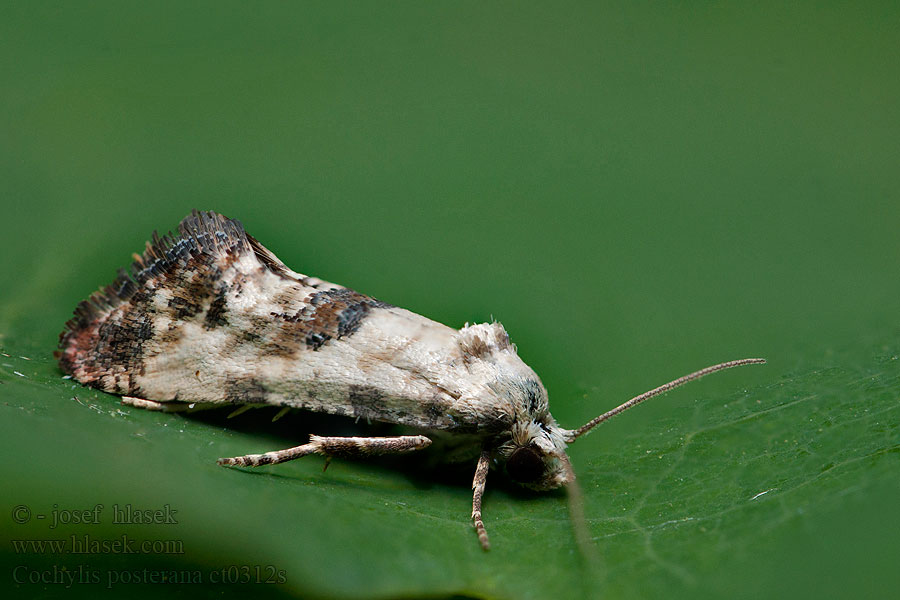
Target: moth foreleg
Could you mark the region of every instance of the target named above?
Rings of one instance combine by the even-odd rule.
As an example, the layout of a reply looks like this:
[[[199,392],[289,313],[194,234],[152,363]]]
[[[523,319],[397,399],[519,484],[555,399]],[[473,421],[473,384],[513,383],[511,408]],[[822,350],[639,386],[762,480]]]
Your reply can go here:
[[[486,484],[486,480],[490,464],[490,450],[484,449],[479,458],[476,469],[473,482],[473,503],[472,520],[482,548],[486,551],[490,549],[490,543],[482,518],[481,508],[482,504],[482,499]]]
[[[311,435],[309,443],[286,449],[260,454],[218,459],[217,464],[225,466],[258,466],[289,461],[313,453],[324,455],[329,461],[333,456],[348,457],[358,457],[389,454],[399,454],[427,448],[431,443],[431,439],[423,435],[388,437],[330,437]]]

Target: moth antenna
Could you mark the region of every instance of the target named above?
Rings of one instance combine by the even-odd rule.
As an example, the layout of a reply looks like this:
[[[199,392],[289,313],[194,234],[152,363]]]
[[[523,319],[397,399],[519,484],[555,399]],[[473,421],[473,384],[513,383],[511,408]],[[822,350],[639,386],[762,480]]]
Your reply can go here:
[[[635,397],[615,408],[598,416],[582,426],[570,432],[566,439],[567,443],[571,443],[576,439],[604,421],[650,398],[664,393],[689,382],[715,372],[734,367],[752,364],[764,364],[767,360],[760,358],[749,358],[730,361],[707,367],[679,378]]]

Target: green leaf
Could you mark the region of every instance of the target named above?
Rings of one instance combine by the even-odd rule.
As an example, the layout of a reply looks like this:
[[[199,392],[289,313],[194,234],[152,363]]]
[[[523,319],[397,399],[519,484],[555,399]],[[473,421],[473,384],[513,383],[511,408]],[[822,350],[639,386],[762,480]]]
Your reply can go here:
[[[855,582],[873,594],[897,579],[894,572],[877,573],[898,545],[891,528],[897,525],[900,409],[897,400],[900,346],[882,343],[875,355],[855,347],[836,352],[829,364],[778,372],[775,364],[754,373],[766,382],[723,398],[698,397],[671,417],[624,436],[615,447],[576,456],[575,463],[584,492],[587,527],[597,555],[592,563],[578,552],[564,495],[516,492],[492,472],[484,511],[495,549],[482,553],[467,518],[471,493],[465,484],[403,466],[334,461],[326,473],[319,457],[247,471],[217,467],[215,457],[290,446],[302,438],[265,434],[267,415],[236,431],[230,422],[147,412],[121,406],[114,397],[83,388],[61,377],[48,357],[20,357],[14,347],[5,347],[0,378],[3,396],[0,432],[8,451],[0,476],[16,485],[5,494],[5,515],[19,505],[48,517],[21,525],[3,519],[4,539],[135,538],[175,544],[176,554],[6,555],[9,564],[66,565],[73,571],[86,562],[104,580],[144,568],[200,574],[208,590],[210,573],[231,567],[261,568],[252,577],[284,576],[285,581],[270,588],[302,595],[391,597],[459,594],[492,598],[570,597],[589,591],[618,596],[669,597],[698,592],[753,597],[790,572],[828,593],[828,568],[859,569]],[[126,508],[174,511],[177,523],[145,525],[114,524],[115,504],[122,513]],[[98,524],[47,526],[53,511],[91,510],[103,503]],[[628,427],[626,416],[603,427]]]

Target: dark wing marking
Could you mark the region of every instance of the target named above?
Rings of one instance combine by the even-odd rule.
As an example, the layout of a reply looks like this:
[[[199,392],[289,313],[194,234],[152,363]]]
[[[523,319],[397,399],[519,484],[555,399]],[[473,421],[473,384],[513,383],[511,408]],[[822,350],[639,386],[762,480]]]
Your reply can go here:
[[[58,358],[61,370],[74,375],[84,383],[95,384],[96,380],[113,370],[120,370],[123,377],[128,377],[128,371],[140,369],[143,342],[153,336],[154,294],[164,288],[177,291],[168,301],[168,307],[176,318],[192,316],[205,310],[221,292],[216,286],[222,272],[240,254],[253,250],[240,221],[212,212],[199,212],[195,210],[179,224],[177,236],[171,233],[161,236],[155,231],[141,256],[136,256],[129,270],[121,269],[113,283],[97,291],[79,304],[60,335]],[[132,386],[118,382],[117,388],[133,393]],[[218,315],[206,314],[212,324],[218,322]],[[102,388],[112,391],[108,381]]]
[[[165,276],[182,267],[190,260],[205,256],[225,256],[250,248],[246,235],[240,222],[212,212],[194,211],[179,224],[179,235],[175,236],[171,232],[161,237],[155,230],[143,254],[135,257],[129,272],[121,268],[118,277],[109,285],[95,292],[86,300],[80,303],[74,311],[75,316],[67,322],[61,336],[61,344],[71,334],[80,330],[110,310],[131,299],[148,281]]]

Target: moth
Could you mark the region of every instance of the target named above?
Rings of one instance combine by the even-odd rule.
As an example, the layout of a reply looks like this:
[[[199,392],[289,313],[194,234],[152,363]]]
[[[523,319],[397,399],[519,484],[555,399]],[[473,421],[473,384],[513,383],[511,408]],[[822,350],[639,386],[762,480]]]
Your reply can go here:
[[[414,452],[428,447],[434,438],[452,438],[475,465],[471,519],[482,548],[490,548],[482,514],[482,499],[490,467],[503,468],[511,479],[536,491],[557,488],[575,479],[565,448],[603,421],[647,399],[715,371],[766,361],[753,358],[726,362],[699,370],[638,396],[575,429],[560,428],[548,409],[548,394],[537,374],[520,359],[501,323],[469,324],[458,330],[336,284],[292,271],[246,231],[240,222],[213,212],[194,212],[181,221],[177,233],[160,236],[154,232],[142,255],[135,254],[130,271],[121,270],[113,283],[79,304],[61,334],[57,355],[61,369],[81,383],[123,397],[123,403],[148,410],[185,411],[227,405],[243,408],[266,406],[282,407],[278,415],[295,408],[405,426],[417,434],[386,437],[340,437],[311,435],[307,443],[287,449],[217,460],[220,465],[252,467],[283,462],[317,452],[327,458]]]

